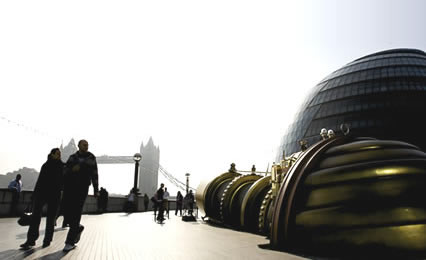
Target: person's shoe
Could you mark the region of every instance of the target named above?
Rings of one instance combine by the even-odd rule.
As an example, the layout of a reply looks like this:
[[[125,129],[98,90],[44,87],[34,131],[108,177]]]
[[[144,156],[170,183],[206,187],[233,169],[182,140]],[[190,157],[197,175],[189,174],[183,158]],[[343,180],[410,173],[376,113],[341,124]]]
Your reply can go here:
[[[72,244],[66,244],[64,248],[63,249],[64,252],[68,252],[74,249],[76,246]]]
[[[49,244],[52,242],[48,241],[44,241],[42,245],[43,248],[45,248],[51,245]]]
[[[20,245],[20,246],[23,250],[27,250],[33,247],[34,245],[35,247],[35,242],[26,241],[26,242]]]
[[[81,225],[79,226],[79,230],[74,243],[78,243],[80,239],[82,233],[84,229],[84,227],[85,226]]]

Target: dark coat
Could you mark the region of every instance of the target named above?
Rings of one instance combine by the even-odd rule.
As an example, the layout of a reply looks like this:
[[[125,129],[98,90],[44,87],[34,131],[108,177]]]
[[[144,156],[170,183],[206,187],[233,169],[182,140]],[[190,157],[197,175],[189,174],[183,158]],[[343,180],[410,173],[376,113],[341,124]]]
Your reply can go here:
[[[183,202],[183,195],[180,193],[178,193],[176,197],[176,203],[178,204],[182,204]]]
[[[49,159],[42,165],[40,173],[34,189],[34,194],[37,196],[55,196],[60,193],[63,188],[64,164],[59,160]]]
[[[65,185],[70,187],[71,189],[82,186],[88,186],[93,185],[95,192],[98,192],[98,172],[96,158],[92,153],[88,152],[83,154],[78,151],[71,155],[67,161],[66,166],[65,181]],[[80,165],[80,170],[76,172],[72,172],[72,168],[77,165]]]
[[[161,188],[159,188],[156,193],[157,195],[157,200],[158,200],[162,201],[163,199],[164,194],[164,190]]]

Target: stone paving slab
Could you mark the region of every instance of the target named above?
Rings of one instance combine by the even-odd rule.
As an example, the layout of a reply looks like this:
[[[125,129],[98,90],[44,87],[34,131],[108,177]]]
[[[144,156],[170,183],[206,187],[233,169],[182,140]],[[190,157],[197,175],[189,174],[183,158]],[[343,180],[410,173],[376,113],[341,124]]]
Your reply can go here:
[[[212,226],[201,221],[193,222],[185,222],[173,215],[162,225],[154,223],[154,217],[152,212],[130,214],[122,213],[111,213],[99,215],[84,215],[81,222],[85,227],[80,241],[75,249],[66,254],[62,251],[68,228],[56,228],[52,244],[47,248],[41,248],[44,232],[45,218],[42,219],[39,239],[33,249],[26,251],[19,250],[19,245],[25,242],[28,227],[21,227],[16,222],[17,218],[0,218],[0,259],[4,260],[15,259],[103,259],[111,260],[128,259],[183,259],[187,260],[194,259],[276,259],[303,259],[303,258],[283,252],[262,249],[257,246],[269,242],[266,238],[258,235]],[[62,218],[58,218],[58,224],[62,223]]]

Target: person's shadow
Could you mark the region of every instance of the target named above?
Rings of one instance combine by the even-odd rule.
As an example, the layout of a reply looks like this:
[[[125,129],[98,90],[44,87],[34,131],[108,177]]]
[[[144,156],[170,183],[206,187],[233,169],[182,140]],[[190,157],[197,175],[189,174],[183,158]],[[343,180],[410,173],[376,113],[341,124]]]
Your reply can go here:
[[[26,239],[27,237],[27,232],[24,233],[18,234],[16,236],[17,239]],[[65,229],[67,228],[60,227],[55,227],[54,232],[61,231],[67,230]],[[43,229],[42,228],[39,232],[39,237],[43,237],[45,233],[45,230]],[[1,257],[0,259],[2,259]]]
[[[37,249],[38,248],[33,248],[29,250],[11,249],[0,252],[0,259],[4,260],[9,259],[23,259],[34,253]]]
[[[36,248],[32,248],[28,250],[16,249],[11,249],[0,252],[0,259],[3,260],[13,260],[11,259],[18,260],[22,260],[29,256],[41,248],[42,247],[38,247]],[[44,260],[57,260],[62,258],[67,255],[68,252],[64,252],[60,249],[59,251],[42,256],[35,259]]]
[[[64,252],[63,250],[59,250],[59,251],[49,254],[46,255],[39,258],[36,258],[36,260],[53,260],[60,259],[67,255],[68,252]]]

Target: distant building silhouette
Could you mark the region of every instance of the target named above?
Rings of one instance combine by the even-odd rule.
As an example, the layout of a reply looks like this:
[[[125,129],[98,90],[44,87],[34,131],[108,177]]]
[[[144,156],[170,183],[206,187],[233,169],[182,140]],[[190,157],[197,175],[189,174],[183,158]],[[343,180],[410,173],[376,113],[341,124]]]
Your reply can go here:
[[[144,147],[142,142],[140,150],[142,157],[140,164],[139,177],[139,190],[141,194],[147,193],[149,197],[152,197],[155,193],[157,189],[158,185],[158,175],[159,165],[160,151],[159,147],[156,147],[153,141],[151,136],[148,142]]]
[[[69,143],[64,147],[63,147],[62,143],[60,147],[61,155],[61,159],[64,163],[65,162],[68,160],[69,156],[75,153],[78,149],[73,138],[72,138]]]

